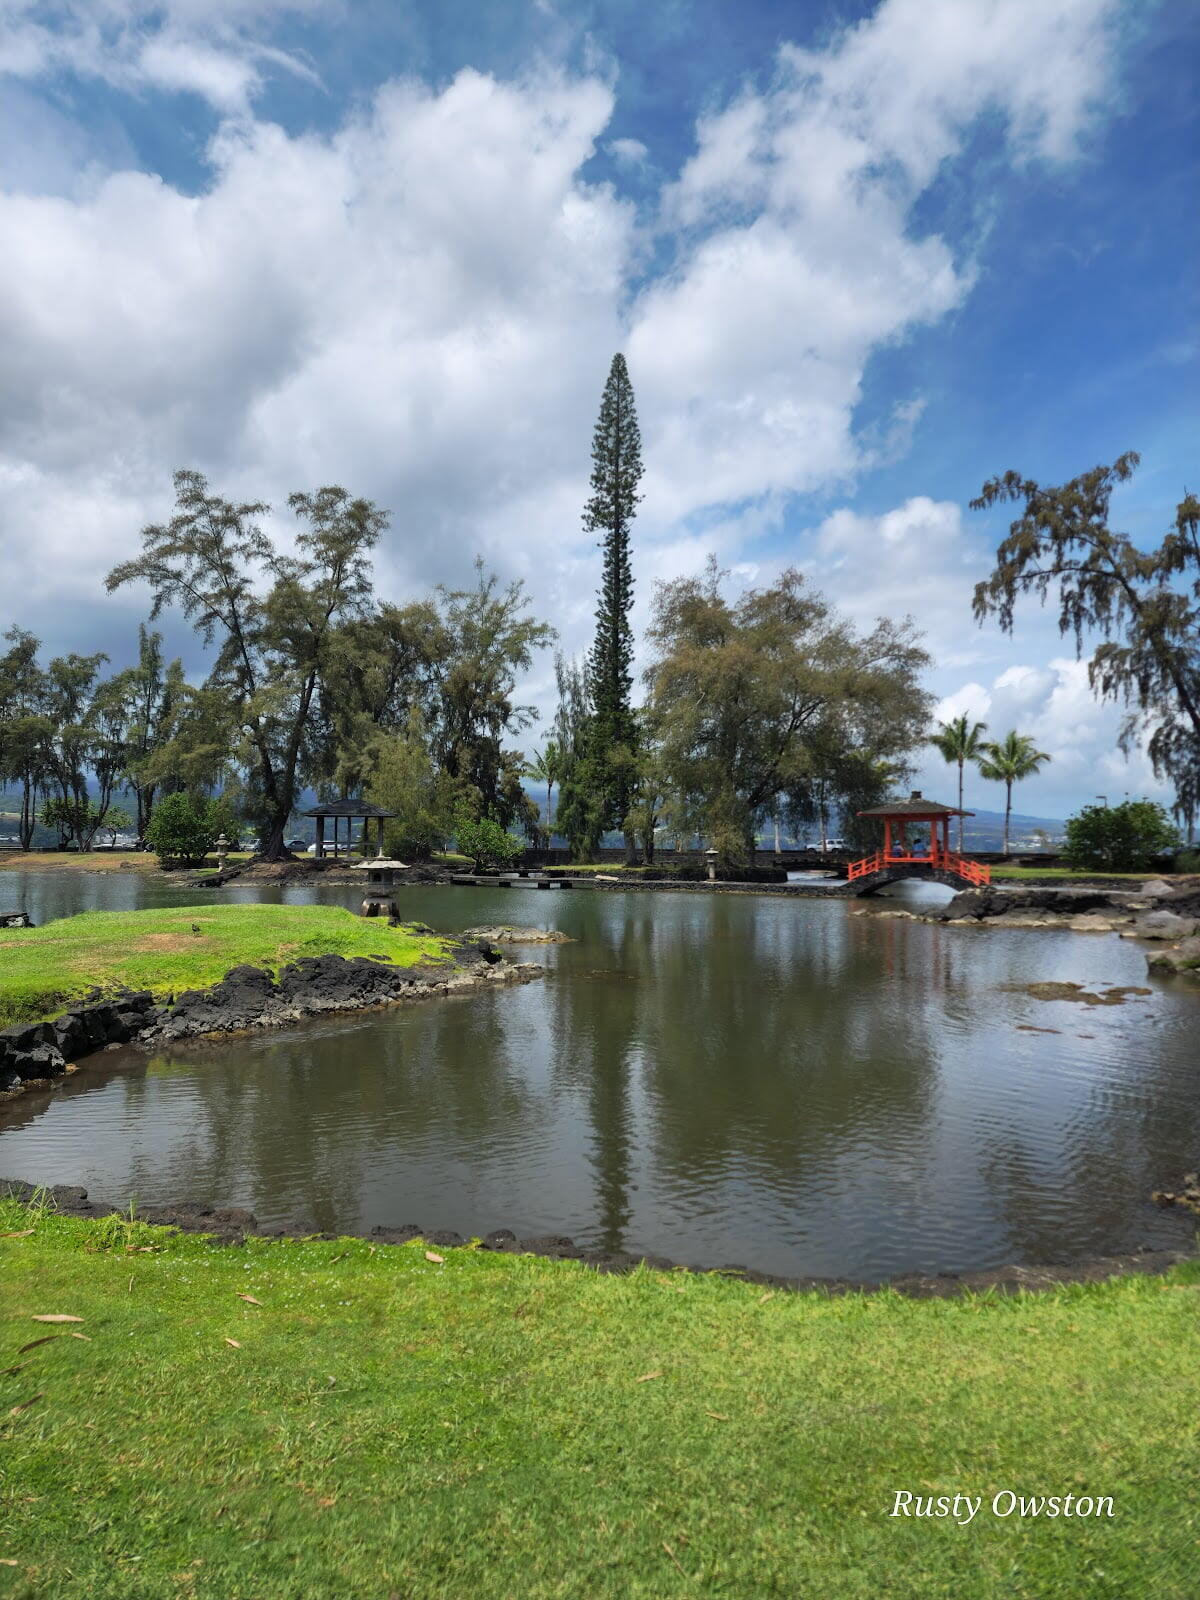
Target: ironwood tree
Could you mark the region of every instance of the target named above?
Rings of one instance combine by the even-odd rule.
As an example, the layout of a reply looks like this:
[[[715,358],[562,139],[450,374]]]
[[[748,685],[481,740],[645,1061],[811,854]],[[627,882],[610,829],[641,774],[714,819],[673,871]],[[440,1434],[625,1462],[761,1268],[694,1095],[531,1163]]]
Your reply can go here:
[[[657,653],[646,674],[661,775],[676,833],[699,832],[718,852],[723,867],[752,860],[758,826],[778,810],[797,816],[812,805],[815,786],[821,785],[823,802],[839,812],[871,792],[870,777],[918,745],[928,721],[931,699],[919,679],[929,660],[910,622],[880,621],[869,634],[860,635],[789,567],[772,585],[728,600],[721,590],[727,576],[713,559],[703,577],[687,577],[657,586],[649,638]]]
[[[138,634],[138,664],[117,676],[127,711],[123,779],[135,797],[137,838],[144,838],[158,790],[169,780],[160,757],[170,741],[180,733],[180,720],[187,694],[181,661],[165,662],[162,654],[162,635],[141,625]]]
[[[4,634],[11,648],[0,657],[0,780],[17,785],[19,790],[18,839],[22,851],[30,850],[37,820],[37,798],[47,775],[45,751],[52,727],[45,713],[45,675],[37,660],[39,641],[30,632],[14,626]]]
[[[114,568],[105,580],[109,591],[136,581],[147,583],[153,596],[152,620],[167,606],[177,605],[216,652],[207,683],[228,706],[247,772],[246,808],[261,821],[263,858],[274,861],[288,856],[284,841],[287,822],[314,757],[309,722],[318,688],[345,623],[365,612],[370,601],[369,554],[388,522],[387,515],[368,500],[353,498],[338,485],[288,497],[301,525],[294,556],[278,550],[259,523],[269,509],[264,503],[234,503],[210,492],[203,474],[189,470],[175,473],[176,515],[168,522],[143,528],[141,555]]]
[[[1110,464],[1098,466],[1062,485],[1045,487],[1012,471],[988,481],[971,504],[975,510],[1013,502],[1022,508],[998,550],[993,574],[975,587],[974,612],[979,622],[994,615],[1005,632],[1012,632],[1017,599],[1028,594],[1057,600],[1059,633],[1072,635],[1078,657],[1083,653],[1085,635],[1096,630],[1104,636],[1089,660],[1089,682],[1100,698],[1123,701],[1128,709],[1121,731],[1121,746],[1127,750],[1143,734],[1156,772],[1174,785],[1178,814],[1194,813],[1200,801],[1200,499],[1187,493],[1177,506],[1173,525],[1158,548],[1146,551],[1108,525],[1112,491],[1131,478],[1141,458],[1129,451]]]

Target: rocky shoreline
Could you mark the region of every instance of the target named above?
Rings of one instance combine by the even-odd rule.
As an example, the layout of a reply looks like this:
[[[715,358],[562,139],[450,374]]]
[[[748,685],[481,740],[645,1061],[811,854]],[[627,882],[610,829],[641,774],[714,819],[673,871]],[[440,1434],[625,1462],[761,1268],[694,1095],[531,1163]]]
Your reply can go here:
[[[243,965],[232,968],[219,983],[205,989],[184,991],[166,1003],[158,1003],[149,991],[94,992],[53,1020],[0,1029],[0,1102],[32,1089],[52,1088],[77,1069],[76,1063],[111,1048],[132,1045],[148,1048],[186,1038],[287,1026],[316,1015],[370,1009],[540,978],[544,969],[535,963],[513,961],[488,940],[446,939],[450,960],[446,966],[430,964],[405,968],[367,957],[346,958],[334,954],[290,962],[276,976],[264,967]]]
[[[993,927],[1063,928],[1078,932],[1118,932],[1124,937],[1154,942],[1160,946],[1146,957],[1151,971],[1200,976],[1200,886],[1193,881],[1175,887],[1157,879],[1134,891],[1077,888],[1003,887],[995,886],[961,891],[944,905],[927,911],[862,903],[857,913],[960,926]]]
[[[1099,1282],[1115,1276],[1161,1274],[1173,1266],[1197,1258],[1196,1249],[1156,1250],[1145,1247],[1133,1252],[1038,1267],[1007,1265],[978,1272],[901,1275],[884,1281],[782,1276],[734,1264],[706,1267],[679,1263],[657,1254],[593,1249],[560,1234],[519,1238],[509,1229],[498,1229],[479,1239],[479,1250],[575,1261],[601,1273],[624,1274],[644,1265],[654,1270],[712,1273],[770,1289],[793,1291],[818,1291],[832,1295],[889,1291],[915,1299],[946,1298],[968,1293],[1017,1293],[1049,1290],[1064,1284]],[[300,1226],[263,1227],[248,1209],[186,1203],[138,1206],[136,1215],[142,1222],[210,1236],[217,1245],[237,1247],[250,1237],[279,1240],[357,1238],[378,1246],[402,1245],[418,1239],[439,1248],[468,1247],[472,1242],[453,1230],[427,1230],[414,1223],[332,1234]],[[0,1195],[28,1203],[39,1197],[63,1215],[94,1220],[118,1213],[128,1215],[128,1207],[91,1199],[83,1187],[62,1185],[41,1189],[23,1179],[0,1179]]]

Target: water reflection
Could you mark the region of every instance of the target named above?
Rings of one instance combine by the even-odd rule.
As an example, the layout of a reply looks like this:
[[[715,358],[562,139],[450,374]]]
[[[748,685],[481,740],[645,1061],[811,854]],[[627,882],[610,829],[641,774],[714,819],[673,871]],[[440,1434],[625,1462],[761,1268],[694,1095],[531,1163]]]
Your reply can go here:
[[[907,1270],[959,1270],[1011,1260],[1042,1261],[1188,1238],[1187,1224],[1148,1205],[1148,1191],[1193,1166],[1200,1133],[1200,1072],[1192,1046],[1200,994],[1182,985],[1157,985],[1151,998],[1108,1009],[1039,1002],[1008,987],[1052,976],[1088,984],[1142,982],[1144,959],[1130,942],[1042,930],[961,930],[860,914],[838,901],[679,894],[494,892],[429,888],[406,891],[406,913],[446,930],[497,920],[558,925],[578,942],[546,949],[547,981],[495,994],[316,1024],[221,1045],[193,1044],[150,1059],[117,1057],[54,1096],[18,1103],[0,1122],[0,1172],[46,1181],[80,1181],[107,1198],[218,1200],[252,1207],[264,1220],[332,1228],[412,1221],[464,1231],[564,1232],[609,1247],[643,1248],[706,1264],[736,1260],[780,1271],[877,1277]],[[42,900],[67,905],[80,874]],[[324,889],[320,897],[352,905],[354,889]],[[163,886],[132,884],[132,899]]]

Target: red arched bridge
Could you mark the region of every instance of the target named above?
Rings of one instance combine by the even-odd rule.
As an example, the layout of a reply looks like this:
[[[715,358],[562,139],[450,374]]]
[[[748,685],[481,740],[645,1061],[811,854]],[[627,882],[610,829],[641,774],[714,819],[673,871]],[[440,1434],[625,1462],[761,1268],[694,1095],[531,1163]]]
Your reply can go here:
[[[991,880],[991,868],[949,848],[950,817],[966,817],[974,814],[925,799],[918,790],[907,800],[898,800],[859,812],[858,816],[878,818],[884,823],[884,845],[873,854],[851,863],[846,877],[851,894],[866,896],[887,884],[911,877],[941,882],[955,888],[986,886]]]

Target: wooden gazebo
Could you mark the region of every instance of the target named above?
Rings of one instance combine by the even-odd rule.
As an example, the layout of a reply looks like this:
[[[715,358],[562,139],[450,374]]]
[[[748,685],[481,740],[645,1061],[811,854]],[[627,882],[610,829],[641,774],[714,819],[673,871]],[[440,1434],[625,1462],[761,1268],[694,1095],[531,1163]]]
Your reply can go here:
[[[316,857],[321,860],[325,855],[325,823],[331,819],[333,823],[333,853],[336,859],[338,852],[339,821],[346,820],[346,849],[348,854],[354,820],[363,821],[363,842],[365,850],[367,839],[367,825],[371,820],[377,823],[377,857],[384,855],[384,822],[396,814],[360,799],[339,801],[317,806],[303,814],[316,820]]]
[[[925,798],[915,789],[907,800],[896,800],[858,812],[859,817],[879,818],[884,824],[884,842],[882,848],[871,855],[849,864],[847,878],[862,893],[904,877],[930,878],[956,886],[964,884],[979,886],[990,883],[990,867],[951,850],[949,840],[950,818],[975,814]],[[929,841],[909,845],[906,827],[919,823],[929,825]]]

